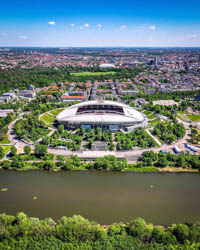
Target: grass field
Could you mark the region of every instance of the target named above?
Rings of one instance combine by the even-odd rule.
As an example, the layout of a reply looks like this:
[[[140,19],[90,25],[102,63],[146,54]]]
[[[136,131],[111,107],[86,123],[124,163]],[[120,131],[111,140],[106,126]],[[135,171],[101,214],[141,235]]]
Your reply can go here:
[[[2,146],[3,150],[4,150],[4,154],[7,154],[9,151],[11,147],[12,146]]]
[[[8,138],[8,135],[6,135],[3,140],[0,141],[0,144],[10,144],[10,142]]]
[[[4,155],[8,153],[11,147],[11,146],[0,146],[1,147],[2,147],[3,151],[3,156],[1,157],[0,158],[1,159],[5,156]]]
[[[58,109],[50,111],[49,113],[51,113],[51,114],[56,116],[64,110],[64,108],[60,108],[62,109]]]
[[[52,124],[55,120],[56,119],[55,116],[51,115],[47,113],[45,113],[45,114],[41,116],[40,120],[47,124]]]
[[[187,119],[188,118],[184,116],[184,111],[179,111],[178,110],[177,115],[181,120],[186,121]]]
[[[78,76],[90,76],[88,75],[95,76],[106,75],[110,74],[113,75],[117,73],[115,72],[82,72],[78,73],[71,73],[71,75]]]
[[[158,124],[159,122],[160,124],[160,118],[158,118],[154,120],[149,122],[149,125],[154,126]]]
[[[155,114],[152,114],[148,116],[148,119],[154,119],[156,117]]]
[[[200,121],[200,115],[193,115],[187,114],[187,117],[192,121],[196,121],[194,122]]]
[[[158,172],[158,169],[155,167],[143,167],[139,168],[133,167],[128,167],[127,169],[126,167],[124,171],[141,172],[146,172],[144,173],[153,172]]]
[[[143,112],[145,115],[149,115],[153,112],[147,110]]]

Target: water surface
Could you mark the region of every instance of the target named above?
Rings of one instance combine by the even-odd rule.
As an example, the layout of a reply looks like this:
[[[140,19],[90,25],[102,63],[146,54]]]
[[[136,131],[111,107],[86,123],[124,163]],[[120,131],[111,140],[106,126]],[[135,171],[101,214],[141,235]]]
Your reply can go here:
[[[75,214],[79,214],[91,220],[97,221],[102,224],[108,224],[114,222],[124,221],[125,222],[138,217],[142,217],[148,221],[157,224],[167,224],[183,222],[193,222],[200,219],[200,174],[182,173],[175,174],[149,173],[123,173],[109,172],[87,171],[80,172],[70,171],[62,171],[55,173],[44,171],[26,171],[20,172],[8,170],[0,170],[0,188],[8,188],[8,192],[0,192],[0,213],[14,214],[22,210],[30,216],[34,216],[42,218],[47,217],[51,217],[57,219],[64,215],[71,216]],[[37,196],[38,200],[33,200],[33,196]]]

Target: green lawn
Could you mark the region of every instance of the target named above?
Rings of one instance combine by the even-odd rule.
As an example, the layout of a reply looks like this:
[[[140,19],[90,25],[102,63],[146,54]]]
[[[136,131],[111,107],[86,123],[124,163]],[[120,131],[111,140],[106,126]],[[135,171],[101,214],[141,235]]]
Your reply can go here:
[[[147,111],[147,110],[143,112],[145,115],[148,115],[152,113],[151,111]]]
[[[82,76],[95,75],[93,76],[106,75],[111,74],[112,75],[116,74],[116,72],[82,72],[78,73],[71,73],[71,75],[78,76]]]
[[[5,156],[4,155],[8,153],[11,147],[11,146],[0,146],[1,147],[2,147],[3,151],[3,156],[1,157],[0,158],[1,159]]]
[[[188,120],[187,119],[182,113],[177,112],[177,117],[184,121]]]
[[[41,116],[40,120],[47,124],[50,124],[54,122],[56,118],[54,118],[56,117],[47,113],[45,113],[45,114]]]
[[[4,154],[7,154],[9,151],[11,147],[12,146],[2,146],[3,150],[4,150]]]
[[[140,168],[132,167],[128,167],[127,169],[126,167],[124,171],[141,172],[148,172],[146,173],[151,172],[158,172],[158,169],[155,167],[144,167]]]
[[[64,110],[64,108],[60,108],[62,109],[58,109],[50,111],[49,113],[51,113],[51,114],[56,116]]]
[[[196,121],[194,122],[200,121],[200,115],[193,115],[187,114],[187,117],[192,121]]]
[[[160,118],[158,118],[154,120],[149,122],[149,125],[154,126],[158,124],[159,122],[160,124]]]
[[[3,140],[0,141],[0,144],[10,144],[10,142],[8,138],[8,135],[6,135]]]
[[[152,114],[148,116],[148,119],[154,119],[156,117],[155,114]]]

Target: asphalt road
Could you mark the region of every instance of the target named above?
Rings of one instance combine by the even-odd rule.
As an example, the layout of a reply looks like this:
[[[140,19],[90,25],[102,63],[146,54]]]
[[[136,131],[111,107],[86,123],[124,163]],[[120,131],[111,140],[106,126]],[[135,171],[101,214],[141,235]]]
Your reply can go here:
[[[73,152],[69,150],[65,150],[48,148],[48,153],[52,153],[56,155],[62,155],[66,156],[73,155],[77,154],[80,157],[86,158],[89,157],[97,157],[104,156],[110,154],[120,157],[124,157],[131,161],[131,158],[133,162],[139,158],[143,152],[152,150],[154,152],[158,152],[161,150],[168,151],[172,151],[172,149],[175,145],[177,146],[181,146],[188,142],[190,132],[190,128],[189,127],[190,123],[185,122],[177,118],[178,122],[183,124],[186,130],[186,133],[184,137],[177,141],[173,144],[169,145],[165,144],[159,147],[150,148],[146,149],[139,149],[127,151],[119,151],[115,152],[107,151],[89,151],[77,152]],[[18,148],[23,148],[28,144],[24,142],[16,139],[14,133],[13,134],[13,129],[15,122],[21,118],[25,113],[21,113],[18,118],[9,124],[8,129],[8,137],[11,142],[11,144],[16,146]],[[34,145],[30,145],[31,148],[34,149]]]

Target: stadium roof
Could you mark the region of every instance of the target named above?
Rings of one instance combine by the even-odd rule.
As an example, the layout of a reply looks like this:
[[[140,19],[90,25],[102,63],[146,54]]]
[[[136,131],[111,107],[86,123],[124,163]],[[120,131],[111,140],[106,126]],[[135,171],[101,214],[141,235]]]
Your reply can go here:
[[[97,123],[104,124],[102,123],[109,124],[130,124],[136,122],[142,122],[144,121],[144,117],[141,113],[129,106],[118,102],[110,101],[106,101],[106,100],[99,102],[101,101],[92,100],[94,101],[88,101],[84,102],[71,106],[67,108],[57,116],[57,120],[61,122],[66,122],[74,124],[79,124],[77,123],[84,124],[93,124]],[[90,112],[89,108],[86,113],[80,113],[82,114],[77,113],[78,109],[85,106],[89,106],[97,105],[122,107],[123,113],[117,113],[119,112],[114,113],[98,112],[100,113]]]

